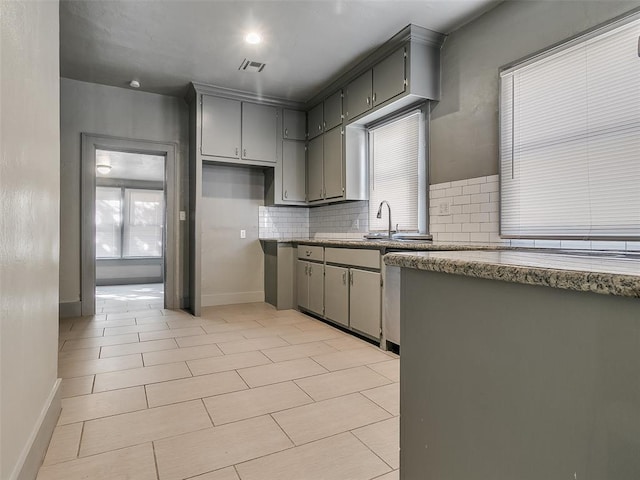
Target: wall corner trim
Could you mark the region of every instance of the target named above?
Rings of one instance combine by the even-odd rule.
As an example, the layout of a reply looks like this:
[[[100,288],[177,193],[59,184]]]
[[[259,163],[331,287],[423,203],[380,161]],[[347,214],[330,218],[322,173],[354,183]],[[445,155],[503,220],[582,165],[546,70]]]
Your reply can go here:
[[[31,480],[35,479],[42,464],[61,411],[61,380],[59,377],[55,382],[33,430],[13,471],[8,480]]]

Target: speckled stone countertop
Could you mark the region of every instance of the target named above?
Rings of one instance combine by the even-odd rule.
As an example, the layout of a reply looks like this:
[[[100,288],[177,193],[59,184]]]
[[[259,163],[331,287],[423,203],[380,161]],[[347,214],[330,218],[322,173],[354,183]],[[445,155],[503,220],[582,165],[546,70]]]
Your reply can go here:
[[[466,251],[389,253],[384,257],[385,265],[511,282],[612,295],[640,298],[640,255],[595,255],[587,253],[571,252],[546,253],[540,252],[508,250],[498,251]]]
[[[273,239],[261,238],[260,241],[267,242],[288,243],[334,247],[348,247],[357,248],[405,250],[432,251],[465,250],[491,250],[504,249],[504,246],[485,246],[458,244],[453,244],[433,243],[430,241],[408,240],[382,240],[360,239],[302,239],[298,238],[284,239]]]

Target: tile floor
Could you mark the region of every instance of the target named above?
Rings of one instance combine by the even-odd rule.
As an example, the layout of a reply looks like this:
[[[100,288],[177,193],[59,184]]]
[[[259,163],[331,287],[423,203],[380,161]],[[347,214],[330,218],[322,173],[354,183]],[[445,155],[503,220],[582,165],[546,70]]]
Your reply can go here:
[[[64,479],[203,480],[397,480],[399,463],[399,357],[294,310],[279,311],[263,303],[205,308],[200,319],[181,312],[146,307],[142,310],[116,310],[91,316],[60,321],[59,374],[62,380],[62,412],[37,479],[42,480]]]
[[[164,286],[161,282],[157,284],[139,284],[125,285],[103,286],[96,286],[96,313],[113,313],[133,311],[137,311],[145,309],[162,309],[164,305]]]

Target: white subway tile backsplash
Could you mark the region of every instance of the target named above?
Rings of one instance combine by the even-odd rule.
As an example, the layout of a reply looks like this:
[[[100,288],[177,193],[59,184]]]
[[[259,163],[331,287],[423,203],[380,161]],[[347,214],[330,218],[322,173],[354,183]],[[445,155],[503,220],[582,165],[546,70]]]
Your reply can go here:
[[[481,193],[485,193],[498,192],[499,190],[499,186],[498,182],[490,182],[492,183],[487,183],[480,185],[480,189]]]
[[[476,194],[481,193],[481,187],[484,187],[485,184],[479,185],[481,184],[476,184],[472,185],[468,185],[463,187],[463,189],[462,193],[466,195],[467,194]]]
[[[471,196],[469,195],[461,195],[453,197],[453,204],[456,205],[462,205],[471,203]]]
[[[451,187],[459,187],[468,185],[468,180],[465,179],[465,180],[452,181],[451,183]]]
[[[447,197],[453,197],[458,195],[462,195],[462,187],[460,186],[457,187],[449,188],[445,190],[445,193]]]
[[[488,193],[482,193],[478,194],[475,194],[471,195],[471,203],[487,203],[491,201],[490,194]]]
[[[488,223],[490,220],[490,214],[488,213],[476,213],[471,215],[470,216],[470,221],[473,222],[484,223]]]

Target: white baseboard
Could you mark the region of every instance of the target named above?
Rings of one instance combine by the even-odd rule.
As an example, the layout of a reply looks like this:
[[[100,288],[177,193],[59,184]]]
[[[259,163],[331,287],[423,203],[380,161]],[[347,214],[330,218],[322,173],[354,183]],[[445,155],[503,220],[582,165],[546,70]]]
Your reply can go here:
[[[59,303],[59,318],[70,318],[77,317],[81,316],[81,301],[77,301],[73,302],[69,302]]]
[[[55,382],[33,430],[30,435],[28,440],[13,471],[8,480],[34,480],[43,461],[52,435],[61,411],[61,406],[60,389],[61,379],[57,379]]]
[[[220,294],[201,294],[201,307],[212,306],[247,303],[264,302],[265,296],[264,291],[255,291],[251,292],[239,292]]]

